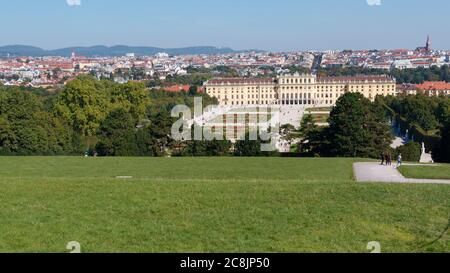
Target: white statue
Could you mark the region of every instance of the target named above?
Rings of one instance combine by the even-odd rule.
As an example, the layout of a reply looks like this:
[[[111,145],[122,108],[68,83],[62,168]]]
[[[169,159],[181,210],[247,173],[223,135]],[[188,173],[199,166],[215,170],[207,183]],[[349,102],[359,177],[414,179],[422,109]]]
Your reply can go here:
[[[429,152],[427,155],[425,145],[423,141],[422,143],[422,155],[421,153],[420,163],[434,163],[433,158],[432,160],[432,156]]]

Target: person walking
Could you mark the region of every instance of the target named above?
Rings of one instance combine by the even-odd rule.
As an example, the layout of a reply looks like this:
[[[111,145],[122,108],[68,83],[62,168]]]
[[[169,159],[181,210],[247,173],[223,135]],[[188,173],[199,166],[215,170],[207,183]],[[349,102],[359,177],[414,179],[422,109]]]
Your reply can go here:
[[[402,164],[402,155],[401,152],[398,156],[397,161],[397,168],[401,166]]]
[[[381,160],[381,165],[384,165],[385,159],[385,157],[383,153],[380,154]]]

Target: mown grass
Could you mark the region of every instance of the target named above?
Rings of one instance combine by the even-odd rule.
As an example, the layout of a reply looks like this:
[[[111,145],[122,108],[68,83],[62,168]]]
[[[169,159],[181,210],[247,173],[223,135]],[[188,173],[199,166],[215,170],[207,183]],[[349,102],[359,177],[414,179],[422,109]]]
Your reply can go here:
[[[450,181],[450,164],[440,164],[442,165],[426,166],[403,166],[399,168],[400,172],[406,177],[408,178],[429,179],[449,179]]]
[[[65,252],[68,241],[80,241],[83,252],[367,252],[366,246],[369,241],[379,241],[384,252],[449,252],[450,244],[447,235],[432,245],[426,245],[440,236],[447,224],[450,211],[450,187],[445,185],[412,185],[360,184],[353,181],[352,166],[354,159],[243,158],[138,158],[2,157],[0,172],[0,252]],[[117,180],[115,176],[133,176],[133,179]]]

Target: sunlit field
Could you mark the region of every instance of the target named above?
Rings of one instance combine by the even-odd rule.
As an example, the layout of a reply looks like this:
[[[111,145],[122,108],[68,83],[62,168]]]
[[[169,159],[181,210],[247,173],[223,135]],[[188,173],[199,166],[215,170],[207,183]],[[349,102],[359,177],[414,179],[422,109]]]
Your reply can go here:
[[[448,224],[450,209],[450,185],[359,184],[353,180],[352,165],[357,159],[242,158],[87,158],[65,157],[0,157],[0,252],[68,252],[66,246],[69,241],[79,241],[82,252],[368,252],[367,243],[373,241],[381,242],[382,252],[450,252],[448,235],[440,236]]]
[[[405,177],[409,178],[432,179],[443,179],[450,180],[450,164],[438,164],[440,165],[422,166],[401,166],[400,171]]]

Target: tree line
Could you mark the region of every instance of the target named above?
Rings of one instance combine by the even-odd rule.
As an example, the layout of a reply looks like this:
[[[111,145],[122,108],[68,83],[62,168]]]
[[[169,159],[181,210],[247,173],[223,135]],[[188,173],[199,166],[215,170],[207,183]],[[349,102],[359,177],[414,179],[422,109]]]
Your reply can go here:
[[[432,148],[433,156],[436,161],[445,162],[450,162],[450,97],[428,97],[420,94],[413,96],[403,96],[397,97],[389,96],[383,98],[379,96],[378,100],[383,103],[398,115],[405,120],[409,127],[416,126],[423,130],[426,135],[438,137],[439,143],[433,143]]]
[[[101,155],[114,156],[160,155],[164,152],[162,148],[170,143],[168,135],[173,122],[169,112],[174,105],[181,104],[193,107],[193,98],[186,93],[169,93],[155,90],[149,91],[143,83],[130,82],[125,84],[118,84],[108,80],[98,80],[91,76],[83,75],[68,83],[63,89],[53,93],[43,89],[4,86],[0,86],[0,154],[7,155],[75,155],[84,154],[88,148],[90,153]],[[203,94],[205,105],[215,103],[214,99]]]
[[[427,131],[440,130],[450,116],[450,98],[446,97],[430,97],[419,94],[415,96],[400,96],[396,97],[392,96],[381,98],[386,104],[398,114],[407,119],[410,124],[415,124]]]
[[[0,155],[81,155],[86,152],[102,156],[162,156],[166,155],[181,156],[271,156],[278,153],[262,153],[260,140],[250,141],[247,137],[234,143],[226,140],[178,142],[171,139],[171,129],[175,119],[169,115],[173,107],[181,104],[193,108],[194,96],[186,92],[172,93],[156,90],[151,90],[142,83],[117,84],[109,80],[100,80],[86,75],[69,82],[63,89],[53,93],[43,89],[0,86]],[[339,98],[330,114],[328,127],[318,127],[310,115],[305,115],[299,130],[289,126],[283,126],[281,134],[284,138],[298,143],[297,153],[302,156],[341,157],[361,157],[378,158],[381,152],[388,150],[393,138],[385,109],[386,104],[405,116],[412,122],[416,122],[425,128],[438,130],[442,140],[439,147],[444,155],[439,161],[448,161],[444,154],[449,155],[450,110],[448,98],[427,98],[422,96],[377,98],[374,103],[358,93],[348,93]],[[202,97],[204,106],[218,103],[215,99],[205,94],[196,94]]]

